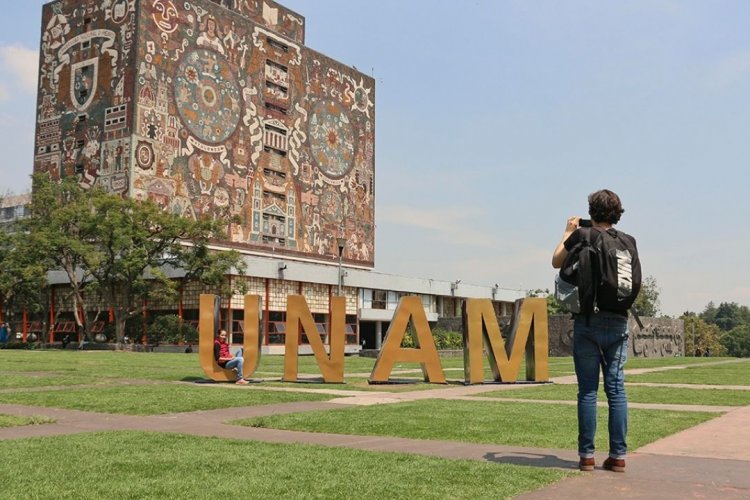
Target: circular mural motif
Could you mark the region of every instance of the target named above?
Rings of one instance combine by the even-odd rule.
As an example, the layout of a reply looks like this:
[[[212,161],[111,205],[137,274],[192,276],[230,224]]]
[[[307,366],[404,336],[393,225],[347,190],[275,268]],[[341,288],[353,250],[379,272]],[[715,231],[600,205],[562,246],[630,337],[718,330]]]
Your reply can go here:
[[[224,141],[235,131],[240,118],[240,94],[230,68],[222,56],[210,50],[200,49],[187,54],[179,66],[174,79],[174,93],[178,112],[188,129],[201,140],[212,143]]]
[[[343,176],[350,170],[354,157],[354,137],[353,128],[346,113],[341,105],[333,101],[323,101],[314,106],[310,122],[310,140],[313,157],[320,170],[329,177],[339,178]]]
[[[142,169],[146,170],[150,169],[153,164],[154,160],[154,152],[151,146],[146,142],[140,141],[136,148],[136,159],[137,163]]]

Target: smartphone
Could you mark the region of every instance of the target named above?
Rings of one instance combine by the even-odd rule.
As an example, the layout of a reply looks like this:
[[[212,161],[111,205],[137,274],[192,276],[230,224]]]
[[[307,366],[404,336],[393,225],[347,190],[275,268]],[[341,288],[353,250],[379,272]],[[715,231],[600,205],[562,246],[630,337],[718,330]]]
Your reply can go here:
[[[592,227],[592,221],[589,219],[579,219],[579,227]]]

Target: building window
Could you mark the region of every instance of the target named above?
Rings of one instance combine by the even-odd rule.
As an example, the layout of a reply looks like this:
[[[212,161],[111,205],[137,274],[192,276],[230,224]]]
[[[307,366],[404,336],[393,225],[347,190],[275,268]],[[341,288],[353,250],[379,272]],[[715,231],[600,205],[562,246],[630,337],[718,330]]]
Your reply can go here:
[[[383,290],[372,290],[372,309],[387,309],[386,304],[387,306],[387,292]]]
[[[286,115],[287,113],[287,109],[281,106],[272,103],[266,102],[265,105],[266,109],[270,111],[277,112]]]
[[[287,67],[284,66],[271,60],[266,60],[265,72],[266,82],[271,82],[279,86],[284,89],[288,88],[289,82],[289,76]]]
[[[361,293],[362,307],[366,309],[368,309],[372,308],[372,300],[373,294],[372,290],[368,289],[361,289]]]
[[[266,90],[275,97],[281,99],[288,99],[288,89],[286,86],[275,83],[272,81],[266,80]]]
[[[264,151],[268,153],[273,153],[283,157],[286,157],[286,152],[277,149],[269,146],[264,146]]]
[[[266,37],[266,39],[267,43],[275,49],[280,50],[286,53],[288,52],[289,48],[290,47],[280,41],[270,37]]]
[[[395,292],[391,291],[390,290],[387,294],[387,305],[386,309],[391,310],[395,310],[398,304],[399,300],[399,294]]]
[[[423,294],[421,296],[422,304],[426,311],[431,312],[432,312],[432,296]]]

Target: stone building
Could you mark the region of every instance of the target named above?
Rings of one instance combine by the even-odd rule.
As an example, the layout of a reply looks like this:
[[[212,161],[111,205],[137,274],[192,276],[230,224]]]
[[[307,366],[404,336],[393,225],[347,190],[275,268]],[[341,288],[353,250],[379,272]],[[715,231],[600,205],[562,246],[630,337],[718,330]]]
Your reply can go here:
[[[43,6],[34,172],[46,172],[53,178],[77,176],[83,189],[97,184],[112,192],[137,199],[150,199],[171,212],[187,217],[238,217],[218,246],[237,249],[248,258],[248,275],[229,278],[246,281],[249,291],[265,297],[268,343],[282,338],[286,294],[303,294],[324,331],[331,297],[343,283],[342,294],[346,296],[351,349],[356,351],[364,340],[379,345],[382,324],[400,294],[422,294],[427,312],[434,316],[456,313],[458,297],[476,296],[494,298],[500,311],[521,294],[489,287],[461,287],[375,273],[375,79],[305,46],[305,18],[272,0],[107,0],[56,0]],[[197,288],[186,293],[181,303],[162,306],[191,320],[197,308]],[[236,297],[225,301],[227,327],[234,329]]]

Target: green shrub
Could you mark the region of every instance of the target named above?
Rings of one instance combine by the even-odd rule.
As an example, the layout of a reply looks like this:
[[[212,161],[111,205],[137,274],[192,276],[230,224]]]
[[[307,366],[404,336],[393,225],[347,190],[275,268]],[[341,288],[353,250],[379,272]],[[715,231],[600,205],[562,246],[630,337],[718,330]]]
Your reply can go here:
[[[29,349],[34,348],[34,345],[29,343],[24,343],[20,341],[7,341],[9,342],[0,343],[0,349]]]
[[[432,331],[437,350],[459,350],[463,348],[462,334],[458,332],[441,329],[436,329]]]
[[[184,322],[177,315],[163,315],[154,319],[153,323],[148,327],[148,335],[150,342],[155,344],[159,343],[174,344],[185,343],[192,344],[197,343],[198,337],[198,332],[196,328]]]
[[[132,343],[140,343],[142,338],[144,334],[144,319],[142,315],[138,314],[127,319],[125,324],[124,335],[128,337]]]
[[[433,329],[432,334],[437,350],[459,350],[463,348],[462,335],[460,332],[451,331],[442,329]],[[403,340],[401,346],[405,348],[416,348],[416,333],[411,325],[407,330]]]

